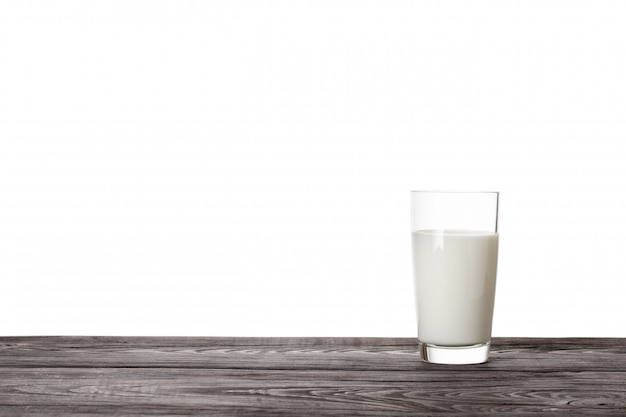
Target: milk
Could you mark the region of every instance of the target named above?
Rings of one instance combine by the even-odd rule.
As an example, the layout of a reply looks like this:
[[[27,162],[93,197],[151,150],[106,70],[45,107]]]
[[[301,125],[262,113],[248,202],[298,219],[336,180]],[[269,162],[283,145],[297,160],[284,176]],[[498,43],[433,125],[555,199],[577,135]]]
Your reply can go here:
[[[466,346],[490,342],[495,291],[498,248],[498,234],[476,231],[444,230],[423,230],[412,233],[414,276],[418,323],[418,339],[423,343],[444,346]]]

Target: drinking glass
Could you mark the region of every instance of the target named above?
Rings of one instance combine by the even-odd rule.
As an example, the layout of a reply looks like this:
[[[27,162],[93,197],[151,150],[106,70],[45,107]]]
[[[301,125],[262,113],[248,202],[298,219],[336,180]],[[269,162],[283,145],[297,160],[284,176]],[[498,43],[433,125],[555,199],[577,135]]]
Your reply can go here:
[[[495,293],[498,250],[498,192],[416,191],[411,191],[411,214],[412,248],[414,282],[420,352],[423,360],[433,363],[450,364],[471,364],[487,362],[489,353]]]

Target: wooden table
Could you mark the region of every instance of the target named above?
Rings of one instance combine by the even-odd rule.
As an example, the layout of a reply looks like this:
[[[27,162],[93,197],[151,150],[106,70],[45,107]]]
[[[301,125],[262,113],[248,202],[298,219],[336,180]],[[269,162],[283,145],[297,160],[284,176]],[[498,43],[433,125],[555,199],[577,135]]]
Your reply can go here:
[[[570,338],[564,339],[494,338],[490,362],[481,365],[457,366],[426,364],[419,359],[415,339],[391,338],[221,338],[139,337],[0,337],[0,416],[91,416],[104,415],[137,416],[160,415],[279,415],[310,416],[337,415],[398,416],[466,414],[475,415],[521,415],[529,413],[596,416],[601,415],[626,416],[626,339]]]

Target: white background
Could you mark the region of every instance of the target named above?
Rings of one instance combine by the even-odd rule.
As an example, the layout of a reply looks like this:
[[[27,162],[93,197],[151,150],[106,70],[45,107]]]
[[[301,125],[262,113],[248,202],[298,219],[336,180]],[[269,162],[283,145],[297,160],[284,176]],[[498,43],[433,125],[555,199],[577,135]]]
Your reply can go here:
[[[69,335],[416,336],[410,257],[409,196],[410,189],[486,189],[501,190],[500,256],[494,336],[626,336],[626,210],[626,2],[612,1],[215,0],[207,1],[0,1],[0,335],[65,334]]]

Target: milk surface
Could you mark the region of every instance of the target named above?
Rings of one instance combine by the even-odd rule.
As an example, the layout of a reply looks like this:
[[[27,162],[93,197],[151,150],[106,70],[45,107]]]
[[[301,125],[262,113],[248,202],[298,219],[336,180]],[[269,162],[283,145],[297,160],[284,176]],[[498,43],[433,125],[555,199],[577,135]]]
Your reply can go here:
[[[418,323],[418,338],[423,343],[445,346],[465,346],[484,343],[490,341],[495,291],[498,248],[498,234],[477,231],[443,230],[423,230],[412,233],[414,275]]]

